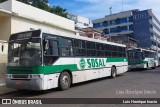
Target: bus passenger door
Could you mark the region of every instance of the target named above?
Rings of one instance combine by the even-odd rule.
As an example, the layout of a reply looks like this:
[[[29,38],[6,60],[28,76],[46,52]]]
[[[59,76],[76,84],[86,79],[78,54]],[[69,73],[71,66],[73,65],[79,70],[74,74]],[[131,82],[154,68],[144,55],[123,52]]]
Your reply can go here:
[[[55,74],[56,73],[60,71],[60,68],[57,68],[57,67],[59,60],[59,54],[58,45],[58,41],[55,39],[47,37],[48,38],[44,38],[43,41],[43,64],[46,69],[43,70],[45,70],[44,73],[44,81],[43,85],[48,89],[53,88],[57,86],[58,86],[58,78],[54,78],[56,77]]]

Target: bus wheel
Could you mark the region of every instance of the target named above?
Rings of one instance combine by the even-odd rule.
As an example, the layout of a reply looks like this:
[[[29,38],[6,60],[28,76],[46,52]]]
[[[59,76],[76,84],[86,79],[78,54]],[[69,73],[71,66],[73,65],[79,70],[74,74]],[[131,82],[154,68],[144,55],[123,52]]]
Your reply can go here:
[[[117,68],[113,67],[111,69],[111,77],[114,78],[115,78],[117,74],[116,69]]]
[[[154,67],[151,68],[154,69],[156,68],[156,64],[154,62]]]
[[[70,88],[71,84],[71,78],[69,73],[67,72],[62,72],[59,79],[59,88],[62,90],[66,90]]]
[[[147,62],[146,67],[147,71],[149,68],[149,64]]]

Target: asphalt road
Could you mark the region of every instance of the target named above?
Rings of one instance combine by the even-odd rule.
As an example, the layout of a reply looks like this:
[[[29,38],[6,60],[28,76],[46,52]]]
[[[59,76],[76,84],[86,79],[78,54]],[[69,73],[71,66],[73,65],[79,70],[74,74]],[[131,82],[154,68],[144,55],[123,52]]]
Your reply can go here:
[[[1,96],[4,97],[21,97],[26,98],[24,97],[35,98],[147,98],[160,98],[160,68],[157,68],[153,70],[133,71],[127,72],[121,76],[119,76],[113,79],[108,77],[106,78],[94,80],[86,82],[73,85],[69,90],[61,91],[58,90],[60,89],[51,89],[51,90],[36,92],[38,91],[17,91],[13,93]]]
[[[18,98],[16,97],[25,98],[160,98],[160,68],[155,68],[157,69],[149,70],[140,70],[127,72],[121,76],[119,76],[113,79],[108,77],[106,78],[94,80],[83,83],[76,84],[72,86],[69,90],[63,91],[59,91],[59,89],[51,89],[51,90],[36,92],[38,91],[17,91],[13,93],[7,94],[0,97],[6,98],[7,97]],[[81,107],[81,105],[80,105],[77,107]],[[132,105],[131,107],[136,107]]]

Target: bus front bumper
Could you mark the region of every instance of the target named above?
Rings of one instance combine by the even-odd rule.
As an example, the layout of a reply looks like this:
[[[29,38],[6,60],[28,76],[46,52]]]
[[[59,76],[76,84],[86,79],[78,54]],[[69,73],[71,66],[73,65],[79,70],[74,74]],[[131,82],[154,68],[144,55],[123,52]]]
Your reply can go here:
[[[22,80],[14,79],[10,79],[6,78],[6,87],[9,88],[19,89],[30,90],[43,90],[43,85],[42,87],[43,83],[41,78],[37,79],[30,79]]]

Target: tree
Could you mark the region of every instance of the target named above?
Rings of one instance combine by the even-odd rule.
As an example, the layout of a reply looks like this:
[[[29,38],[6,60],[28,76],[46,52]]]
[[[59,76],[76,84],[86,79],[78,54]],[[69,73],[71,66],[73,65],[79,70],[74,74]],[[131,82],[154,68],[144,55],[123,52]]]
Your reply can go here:
[[[67,18],[68,12],[67,14],[66,9],[61,8],[63,7],[57,6],[53,6],[50,11],[50,12],[63,17]]]
[[[16,0],[22,2],[26,4],[29,4],[28,0]]]
[[[48,0],[33,0],[32,4],[31,5],[35,7],[39,8],[43,10],[45,10],[49,12],[50,12],[50,6],[48,4]]]
[[[43,2],[48,4],[48,0],[43,0]]]

